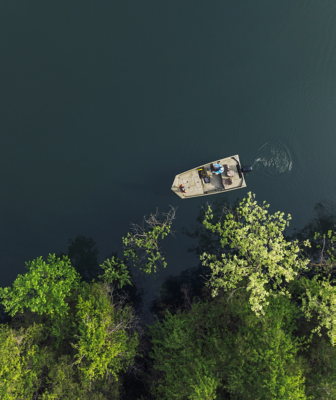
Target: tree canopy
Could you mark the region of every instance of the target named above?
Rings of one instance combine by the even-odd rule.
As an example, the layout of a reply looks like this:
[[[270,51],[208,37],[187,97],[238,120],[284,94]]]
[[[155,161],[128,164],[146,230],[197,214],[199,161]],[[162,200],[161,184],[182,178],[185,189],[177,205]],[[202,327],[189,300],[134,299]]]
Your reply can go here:
[[[168,266],[160,243],[171,231],[175,208],[161,215],[157,212],[145,217],[142,225],[132,224],[131,229],[122,240],[124,247],[123,260],[114,253],[98,265],[98,249],[93,239],[81,236],[69,241],[69,254],[58,257],[50,253],[45,261],[40,257],[26,263],[27,273],[18,276],[11,287],[0,288],[0,300],[6,312],[12,317],[0,325],[0,397],[6,400],[36,399],[49,400],[166,399],[226,399],[295,400],[332,399],[336,397],[335,294],[336,235],[333,229],[312,234],[313,225],[309,225],[309,235],[305,238],[302,232],[293,237],[284,235],[291,217],[279,212],[271,214],[266,203],[258,204],[254,195],[250,194],[234,207],[207,206],[199,220],[202,225],[195,229],[194,237],[201,241],[193,250],[200,258],[201,264],[182,272],[179,277],[167,277],[152,308],[159,316],[153,324],[145,326],[128,294],[133,293],[133,300],[140,302],[130,265],[146,273],[156,272],[159,266]]]
[[[154,368],[162,372],[161,378],[152,387],[152,393],[161,399],[214,399],[220,396],[229,396],[233,399],[306,399],[303,372],[304,360],[297,354],[303,342],[293,334],[297,312],[294,305],[285,297],[271,298],[261,320],[252,312],[246,300],[247,293],[241,292],[228,302],[228,295],[213,302],[195,303],[189,312],[184,312],[173,315],[168,312],[162,323],[157,322],[150,330],[152,335]]]
[[[336,328],[334,319],[336,303],[336,291],[330,279],[316,274],[312,280],[306,277],[311,259],[304,257],[302,246],[311,247],[308,239],[300,246],[298,240],[290,241],[285,240],[284,230],[291,220],[290,214],[285,218],[284,213],[279,212],[268,214],[269,205],[265,202],[260,206],[255,199],[255,195],[249,193],[247,199],[243,199],[235,212],[228,212],[223,219],[215,223],[210,222],[213,218],[211,207],[206,210],[203,223],[206,228],[219,235],[223,251],[220,257],[212,254],[204,253],[200,256],[203,264],[210,267],[212,272],[208,283],[212,290],[213,297],[217,295],[219,289],[232,292],[239,289],[244,288],[250,293],[249,302],[252,310],[257,316],[264,315],[264,309],[269,303],[269,298],[283,296],[291,297],[290,284],[295,280],[299,280],[304,289],[300,298],[302,303],[301,309],[308,319],[313,312],[317,316],[320,322],[319,327],[323,326],[328,329],[331,340],[335,343]]]
[[[12,316],[19,312],[23,312],[27,308],[38,314],[54,314],[63,315],[68,313],[69,307],[66,299],[72,291],[79,287],[79,276],[71,265],[70,261],[66,255],[63,259],[56,258],[55,254],[49,254],[47,262],[43,261],[41,256],[30,262],[25,262],[29,272],[23,275],[18,275],[13,284],[13,288],[0,288],[0,298],[7,312]]]
[[[6,325],[0,326],[0,358],[1,364],[0,375],[3,379],[0,388],[4,399],[39,398],[50,400],[67,398],[70,389],[69,399],[79,398],[104,399],[103,392],[114,393],[114,399],[119,397],[119,372],[125,370],[133,361],[138,343],[137,333],[133,329],[134,316],[131,308],[124,299],[113,294],[113,287],[104,281],[87,283],[82,281],[65,254],[61,259],[50,254],[46,262],[40,257],[31,262],[27,262],[28,272],[17,277],[12,288],[1,289],[0,297],[7,311],[14,317],[12,323],[14,329]],[[117,281],[117,286],[122,287],[124,283],[129,281],[126,271],[114,274],[110,270],[115,264],[113,259],[109,259],[104,262],[103,267],[108,281]],[[32,320],[32,325],[26,323]]]

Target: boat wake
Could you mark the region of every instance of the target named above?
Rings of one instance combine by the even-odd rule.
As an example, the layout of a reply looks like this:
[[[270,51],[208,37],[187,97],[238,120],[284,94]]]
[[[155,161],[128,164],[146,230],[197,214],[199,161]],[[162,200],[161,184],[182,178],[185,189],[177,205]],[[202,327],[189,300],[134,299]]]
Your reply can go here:
[[[262,172],[271,177],[275,177],[291,171],[292,167],[292,159],[290,155],[288,150],[282,144],[277,141],[268,141],[259,148],[255,157],[255,160],[252,166],[254,170],[258,170]]]

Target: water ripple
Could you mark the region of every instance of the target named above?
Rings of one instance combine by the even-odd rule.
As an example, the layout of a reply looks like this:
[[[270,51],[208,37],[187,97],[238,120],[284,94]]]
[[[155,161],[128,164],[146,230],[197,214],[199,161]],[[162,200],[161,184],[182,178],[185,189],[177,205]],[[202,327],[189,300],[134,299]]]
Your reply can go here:
[[[282,144],[275,140],[270,140],[265,143],[258,149],[257,153],[256,158],[253,164],[253,168],[262,172],[271,177],[275,177],[288,172],[292,170],[292,159],[290,155],[289,150]]]

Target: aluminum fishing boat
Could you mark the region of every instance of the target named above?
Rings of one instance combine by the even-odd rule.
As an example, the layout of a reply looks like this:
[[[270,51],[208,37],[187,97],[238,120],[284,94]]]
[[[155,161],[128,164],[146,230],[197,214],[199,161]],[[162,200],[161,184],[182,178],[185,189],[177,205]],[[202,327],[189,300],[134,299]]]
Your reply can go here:
[[[179,174],[175,176],[171,189],[174,192],[181,198],[183,199],[222,193],[246,187],[246,184],[244,174],[251,171],[253,167],[241,167],[239,156],[235,155],[208,163]]]

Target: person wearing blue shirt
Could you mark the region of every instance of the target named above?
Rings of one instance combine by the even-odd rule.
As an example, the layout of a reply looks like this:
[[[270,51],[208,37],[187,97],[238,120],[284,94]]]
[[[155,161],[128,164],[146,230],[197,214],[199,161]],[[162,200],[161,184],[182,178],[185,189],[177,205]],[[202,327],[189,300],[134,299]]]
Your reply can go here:
[[[222,165],[218,164],[213,164],[213,171],[211,171],[215,174],[219,174],[224,172],[224,167]]]

